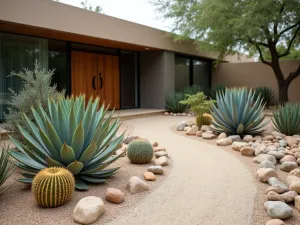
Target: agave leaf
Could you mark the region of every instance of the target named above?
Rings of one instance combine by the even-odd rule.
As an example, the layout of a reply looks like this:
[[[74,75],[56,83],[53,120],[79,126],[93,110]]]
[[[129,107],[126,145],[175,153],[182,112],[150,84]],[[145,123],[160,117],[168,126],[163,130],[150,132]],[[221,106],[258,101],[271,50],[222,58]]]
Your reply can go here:
[[[76,179],[75,183],[75,187],[77,190],[81,190],[84,191],[88,190],[89,186],[83,181],[79,179]]]
[[[44,121],[33,107],[31,107],[32,113],[34,117],[35,120],[40,128],[41,129],[45,132],[47,132],[46,125],[46,121]]]
[[[67,122],[67,117],[62,105],[64,104],[62,103],[61,99],[58,103],[58,123],[59,131],[59,135],[61,142],[66,142],[67,140],[67,127],[66,120]]]
[[[72,142],[73,135],[77,126],[76,118],[75,114],[74,107],[73,108],[72,106],[69,114],[69,118],[68,118],[69,120],[68,125],[69,123],[67,138],[67,144],[70,145],[71,145],[71,140]]]
[[[76,129],[73,136],[72,141],[72,142],[71,146],[74,151],[76,159],[78,159],[80,157],[84,143],[84,129],[81,122],[79,124]]]
[[[48,167],[63,167],[63,165],[59,162],[49,157],[45,160],[47,161]]]
[[[49,139],[53,145],[57,150],[61,148],[62,144],[62,143],[57,133],[54,128],[50,123],[51,122],[47,121],[47,125],[48,135]]]
[[[74,150],[69,146],[65,143],[64,143],[61,148],[60,154],[63,164],[67,165],[71,163],[76,160]]]
[[[33,177],[37,174],[29,173],[21,173],[23,172],[19,173],[26,178],[35,178]]]
[[[31,184],[33,180],[33,178],[21,178],[19,179],[18,180],[18,181],[26,184]]]
[[[44,167],[43,165],[35,161],[29,157],[22,153],[21,152],[11,151],[9,154],[18,161],[29,167],[39,170],[43,169]]]
[[[106,170],[103,170],[96,172],[91,173],[83,171],[82,174],[91,175],[89,176],[96,175],[106,175],[112,173],[114,173],[119,169],[121,168],[119,167],[115,168],[109,169]]]
[[[83,163],[84,167],[85,166],[87,165],[94,155],[97,149],[97,145],[94,143],[92,143],[92,144],[88,146],[88,148],[84,151],[79,160],[79,161]]]
[[[52,157],[56,160],[59,161],[61,159],[59,153],[55,148],[51,142],[46,134],[40,129],[39,131],[40,133],[41,139],[42,139],[44,144],[46,147],[46,148],[51,156]]]
[[[59,130],[58,117],[58,110],[56,105],[53,99],[49,99],[48,101],[48,105],[51,119],[51,121],[56,132],[60,131]]]
[[[78,161],[75,161],[71,163],[67,166],[67,169],[71,171],[73,175],[76,175],[80,173],[80,172],[83,168],[83,163],[82,163]]]
[[[108,180],[107,179],[103,179],[97,178],[92,177],[83,175],[80,175],[78,176],[81,180],[86,181],[90,183],[95,183],[97,184],[104,183]]]

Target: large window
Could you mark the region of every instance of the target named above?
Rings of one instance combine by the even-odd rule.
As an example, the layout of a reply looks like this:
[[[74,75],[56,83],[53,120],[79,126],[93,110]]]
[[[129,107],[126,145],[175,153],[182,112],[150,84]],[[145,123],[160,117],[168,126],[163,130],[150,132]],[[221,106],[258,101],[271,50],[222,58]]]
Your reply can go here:
[[[120,58],[120,90],[121,108],[134,108],[138,107],[138,76],[137,57],[137,53],[129,51],[121,51]]]
[[[212,62],[203,60],[196,58],[185,56],[181,56],[181,55],[175,57],[175,89],[177,90],[181,90],[186,87],[194,85],[194,84],[199,86],[203,88],[203,90],[208,91],[210,87],[210,71],[211,63]]]
[[[17,92],[22,88],[22,81],[19,77],[13,76],[9,76],[12,71],[19,72],[25,68],[29,69],[33,69],[34,63],[37,59],[41,66],[47,69],[50,68],[56,69],[52,82],[59,83],[58,87],[61,89],[66,88],[67,71],[65,42],[51,40],[40,38],[4,33],[0,33],[0,120],[4,120],[4,112],[6,112],[8,105],[8,101],[11,99],[12,95],[9,88]]]

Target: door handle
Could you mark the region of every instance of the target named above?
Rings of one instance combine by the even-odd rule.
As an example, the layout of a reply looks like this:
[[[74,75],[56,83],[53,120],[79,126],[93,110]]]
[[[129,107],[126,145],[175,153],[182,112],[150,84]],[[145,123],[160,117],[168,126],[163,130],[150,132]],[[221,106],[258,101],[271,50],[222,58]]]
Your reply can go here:
[[[103,87],[103,80],[102,75],[103,74],[99,73],[100,81],[100,91]]]
[[[94,76],[92,80],[92,86],[94,90],[96,90],[95,83],[96,76]]]

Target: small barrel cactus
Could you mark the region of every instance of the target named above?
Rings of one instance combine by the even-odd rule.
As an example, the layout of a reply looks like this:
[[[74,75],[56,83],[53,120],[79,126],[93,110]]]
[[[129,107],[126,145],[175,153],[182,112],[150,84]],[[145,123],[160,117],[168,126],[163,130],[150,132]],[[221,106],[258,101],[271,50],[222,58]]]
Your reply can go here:
[[[32,184],[32,190],[34,194],[36,201],[42,206],[46,208],[54,208],[62,205],[66,203],[71,197],[74,190],[75,185],[75,181],[73,176],[71,172],[64,168],[54,167],[50,167],[42,170],[34,177]]]
[[[131,162],[131,163],[138,164],[145,164],[149,163],[152,159],[154,154],[153,148],[150,142],[149,142],[145,140],[139,139],[131,142],[128,147],[127,154],[128,157]]]
[[[202,125],[211,125],[212,123],[212,116],[209,114],[205,114],[207,113],[201,115],[197,115],[196,120],[196,124],[200,129]]]

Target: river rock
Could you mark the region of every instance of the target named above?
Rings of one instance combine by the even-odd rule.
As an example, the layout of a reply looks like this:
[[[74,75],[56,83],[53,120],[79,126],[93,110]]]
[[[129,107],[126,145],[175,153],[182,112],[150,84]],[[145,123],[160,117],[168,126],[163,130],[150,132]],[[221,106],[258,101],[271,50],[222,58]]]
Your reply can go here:
[[[294,201],[295,197],[298,196],[298,193],[294,191],[289,191],[287,192],[286,192],[281,195],[284,199],[286,203],[290,203]]]
[[[168,158],[165,156],[163,156],[159,158],[154,161],[154,164],[157,166],[167,166],[168,164]]]
[[[268,183],[272,186],[279,186],[286,190],[287,192],[288,190],[288,189],[287,185],[286,185],[279,180],[279,179],[275,177],[271,177],[268,179]]]
[[[296,162],[296,158],[294,156],[290,155],[287,155],[285,156],[281,159],[280,159],[279,163],[280,161],[280,164],[284,162]]]
[[[289,207],[286,203],[279,201],[268,201],[264,203],[265,210],[266,209],[269,216],[274,219],[286,219],[292,216],[293,215],[293,211],[291,207]]]
[[[149,186],[142,180],[138,177],[136,176],[134,176],[130,178],[128,184],[127,183],[127,188],[131,194],[135,194],[141,192],[147,191],[149,190]]]
[[[248,142],[252,142],[253,140],[253,136],[251,135],[246,135],[243,137],[243,141]]]
[[[280,194],[284,193],[288,191],[288,188],[285,188],[287,189],[280,187],[282,186],[271,186],[266,189],[266,194],[271,191],[273,191],[279,194]]]
[[[300,193],[300,181],[295,181],[291,182],[291,184],[289,185],[289,189],[290,191],[294,191],[298,193],[299,195]]]
[[[73,212],[73,217],[74,221],[80,224],[90,224],[96,221],[100,215],[104,213],[105,209],[104,203],[101,198],[93,196],[87,196],[89,197],[82,198],[76,205]]]
[[[242,140],[240,136],[238,135],[229,135],[228,138],[230,138],[233,142],[237,141],[238,142]]]
[[[193,127],[195,126],[192,127],[188,129],[187,130],[185,134],[188,135],[196,135],[197,131],[198,131],[198,127],[197,126]]]
[[[287,224],[282,221],[283,220],[277,219],[272,219],[268,221],[264,224],[267,225],[285,225]]]
[[[289,175],[287,178],[287,183],[289,186],[292,182],[296,181],[300,181],[300,178],[296,176],[292,175]]]
[[[259,166],[259,168],[269,168],[276,169],[275,165],[271,162],[269,160],[265,160],[261,162]]]
[[[261,154],[259,155],[253,159],[253,162],[256,163],[260,164],[262,161],[267,160],[271,162],[275,165],[277,161],[275,157],[271,155],[265,154]]]
[[[277,147],[273,145],[269,145],[266,150],[267,152],[272,151],[277,151]]]
[[[267,140],[271,141],[275,138],[274,137],[273,135],[267,135],[263,137],[263,141],[269,141]]]
[[[251,147],[244,147],[240,150],[241,154],[241,155],[246,156],[253,156],[254,154],[254,149]]]
[[[218,139],[220,139],[227,138],[227,134],[224,132],[220,134],[219,133]]]
[[[289,172],[297,168],[298,166],[299,165],[295,162],[283,162],[280,166],[280,170],[287,172]]]
[[[223,139],[218,139],[216,142],[216,144],[220,146],[225,146],[233,144],[232,143],[232,139],[228,138],[221,138]]]
[[[284,198],[279,194],[273,191],[271,191],[267,193],[267,200],[270,201],[280,201],[285,202]]]
[[[266,154],[272,155],[277,159],[279,160],[285,156],[284,154],[277,151],[270,151]]]
[[[278,177],[278,176],[275,170],[271,168],[261,168],[257,170],[257,174],[259,179],[259,181],[266,183],[270,177]]]
[[[144,175],[144,179],[147,181],[155,181],[156,179],[156,175],[155,177],[154,173],[150,172],[145,172]]]
[[[165,151],[157,151],[159,152],[155,152],[156,159],[157,158],[164,156],[168,157],[168,153]]]
[[[151,166],[146,169],[150,172],[154,173],[155,174],[163,174],[164,172],[163,167],[161,166]]]
[[[236,142],[236,141],[232,143],[232,149],[238,151],[239,151],[244,147],[250,147],[250,144],[245,142]]]
[[[288,145],[288,146],[292,146],[298,143],[297,139],[291,136],[286,136],[285,139]]]
[[[125,194],[121,191],[119,189],[113,188],[107,188],[105,192],[105,199],[108,201],[112,203],[118,204],[122,203],[125,199]]]
[[[300,210],[300,196],[296,196],[294,202],[295,200],[295,207],[299,212]]]
[[[257,156],[261,154],[267,154],[268,152],[267,151],[267,147],[265,145],[261,145],[255,148],[255,156]]]
[[[287,145],[287,144],[286,140],[282,139],[284,140],[280,140],[279,143],[280,147],[286,147]]]
[[[205,132],[202,134],[202,138],[205,139],[211,140],[217,137],[216,136],[216,135],[212,133]]]
[[[297,168],[293,170],[289,173],[289,175],[293,175],[296,176],[300,178],[300,169],[298,168]]]

